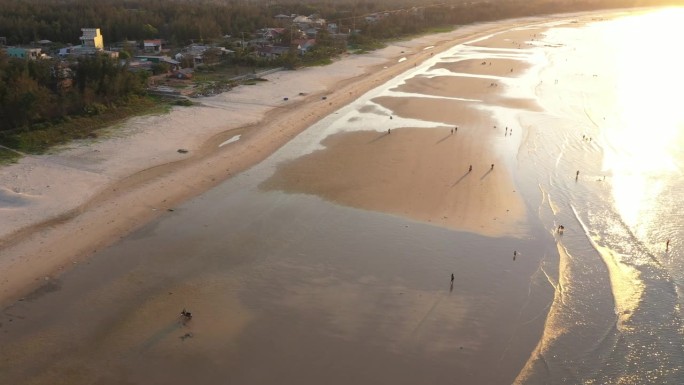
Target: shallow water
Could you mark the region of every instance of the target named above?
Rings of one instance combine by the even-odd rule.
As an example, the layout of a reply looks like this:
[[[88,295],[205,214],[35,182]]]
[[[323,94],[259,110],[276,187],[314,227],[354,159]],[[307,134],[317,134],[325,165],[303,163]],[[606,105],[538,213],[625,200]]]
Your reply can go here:
[[[601,384],[645,383],[680,384],[684,382],[684,358],[682,322],[682,290],[684,283],[684,253],[681,246],[684,238],[684,222],[679,214],[684,206],[684,151],[684,112],[678,104],[676,93],[684,87],[680,55],[674,47],[684,21],[684,12],[678,8],[596,22],[580,27],[572,25],[547,31],[542,41],[547,62],[527,75],[545,113],[519,115],[519,124],[527,129],[527,135],[518,155],[518,174],[526,196],[551,234],[557,238],[562,261],[557,296],[537,353],[519,378],[520,383],[578,383]],[[561,224],[566,227],[562,237],[553,231]]]

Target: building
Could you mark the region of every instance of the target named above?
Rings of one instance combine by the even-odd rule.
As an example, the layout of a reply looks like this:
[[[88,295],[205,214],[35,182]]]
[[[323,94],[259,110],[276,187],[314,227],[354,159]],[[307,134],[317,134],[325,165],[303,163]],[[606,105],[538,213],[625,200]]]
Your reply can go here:
[[[143,46],[144,52],[149,53],[161,53],[162,51],[162,43],[161,39],[155,39],[151,40],[144,40],[143,42]]]
[[[45,55],[41,53],[41,48],[30,48],[12,47],[8,47],[6,50],[7,55],[10,57],[17,58],[21,59],[34,60],[44,57]]]
[[[256,51],[258,56],[270,59],[274,59],[281,56],[286,54],[290,51],[290,47],[278,46],[264,46],[262,47],[258,47]]]
[[[292,41],[292,44],[295,45],[300,54],[302,55],[309,51],[310,49],[314,47],[316,43],[316,39],[300,39]]]
[[[172,70],[176,69],[180,67],[180,62],[171,58],[167,56],[149,56],[139,55],[134,57],[135,61],[154,63],[165,63],[169,65]]]
[[[218,64],[221,56],[233,54],[235,52],[224,47],[219,47],[196,44],[193,44],[184,48],[183,53],[178,53],[175,57],[177,61],[182,61],[184,57],[191,57],[193,61],[193,66],[199,66],[207,64]]]
[[[82,34],[80,38],[81,46],[87,49],[102,50],[104,49],[104,44],[103,37],[100,32],[100,28],[81,28]]]

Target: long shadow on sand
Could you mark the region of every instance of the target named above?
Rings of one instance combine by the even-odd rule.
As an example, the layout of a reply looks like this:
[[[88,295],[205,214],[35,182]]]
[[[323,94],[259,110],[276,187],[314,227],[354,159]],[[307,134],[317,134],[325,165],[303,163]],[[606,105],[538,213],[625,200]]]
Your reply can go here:
[[[458,184],[467,176],[472,172],[470,171],[468,171],[460,177],[451,187],[454,187]]]
[[[488,171],[481,176],[480,180],[482,180],[488,176],[493,170],[494,169],[489,169]]]
[[[436,144],[438,144],[444,141],[450,137],[454,135],[453,134],[449,134],[447,135],[443,138],[437,141]]]
[[[368,142],[368,144],[372,144],[373,143],[390,135],[389,133],[383,133],[374,139]]]

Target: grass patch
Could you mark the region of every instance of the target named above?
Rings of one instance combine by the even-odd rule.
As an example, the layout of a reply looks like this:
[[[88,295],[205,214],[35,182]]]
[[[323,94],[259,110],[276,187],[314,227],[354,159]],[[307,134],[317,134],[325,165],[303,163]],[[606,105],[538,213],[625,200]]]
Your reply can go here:
[[[454,30],[454,26],[437,26],[435,27],[427,28],[424,33],[424,34],[428,34],[443,33],[450,32]]]
[[[361,54],[370,52],[379,49],[385,48],[387,46],[384,42],[377,40],[373,40],[371,41],[365,42],[361,44],[353,44],[349,46],[349,51],[355,54]]]
[[[221,81],[226,82],[233,78],[244,75],[253,74],[255,71],[253,67],[247,67],[231,65],[216,65],[218,66],[204,67],[197,67],[193,73],[192,81],[196,83],[214,82]]]
[[[0,147],[0,165],[10,164],[11,163],[15,163],[21,156],[21,155],[13,151]]]
[[[328,65],[332,63],[332,59],[330,58],[325,57],[323,58],[319,58],[311,60],[307,60],[303,62],[303,65],[309,67],[319,66],[323,66]]]
[[[193,106],[194,104],[191,100],[185,99],[181,99],[179,100],[175,100],[173,104],[177,106]]]
[[[128,104],[114,108],[110,108],[99,114],[92,116],[80,116],[67,118],[60,122],[35,125],[30,129],[18,130],[11,132],[0,133],[0,144],[30,154],[39,154],[44,153],[51,148],[74,140],[98,137],[98,130],[112,126],[134,116],[169,113],[171,106],[170,102],[155,97],[139,97],[130,100]]]

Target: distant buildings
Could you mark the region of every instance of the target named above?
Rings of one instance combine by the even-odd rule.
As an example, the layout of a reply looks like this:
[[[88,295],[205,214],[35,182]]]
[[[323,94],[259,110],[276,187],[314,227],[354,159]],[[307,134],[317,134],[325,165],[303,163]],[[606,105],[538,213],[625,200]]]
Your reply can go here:
[[[104,49],[104,41],[99,28],[81,28],[82,35],[80,38],[81,46],[87,49],[102,50]]]
[[[9,57],[30,60],[36,60],[47,56],[41,52],[41,48],[33,48],[11,47],[6,48],[6,52]]]
[[[175,59],[180,62],[185,58],[192,58],[193,66],[197,67],[197,66],[218,64],[221,56],[233,54],[235,52],[224,47],[203,45],[199,44],[192,44],[183,48],[183,51],[175,55]]]
[[[108,56],[114,59],[118,58],[118,52],[114,51],[108,51],[104,50],[104,38],[99,28],[81,28],[82,35],[79,39],[82,44],[75,46],[71,46],[59,49],[58,55],[63,58],[69,56],[77,56],[92,55],[100,53]]]

